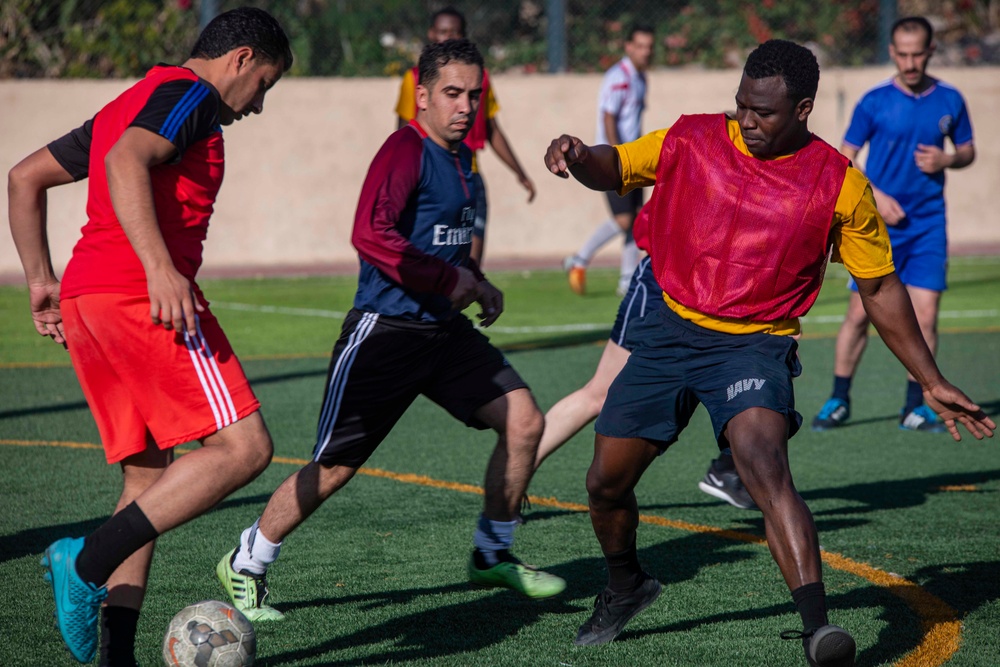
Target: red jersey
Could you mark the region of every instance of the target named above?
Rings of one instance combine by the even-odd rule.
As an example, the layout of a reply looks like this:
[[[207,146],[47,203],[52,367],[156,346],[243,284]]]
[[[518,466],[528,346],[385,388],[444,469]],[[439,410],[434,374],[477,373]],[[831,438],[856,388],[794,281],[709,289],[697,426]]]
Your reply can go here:
[[[816,136],[803,148],[786,158],[763,160],[743,154],[730,140],[724,114],[682,116],[667,134],[663,142],[651,202],[650,252],[657,280],[669,296],[682,305],[713,317],[768,321],[804,316],[818,295],[828,255],[835,207],[850,161]]]
[[[150,70],[145,77],[103,108],[93,120],[88,151],[89,188],[87,210],[88,220],[63,276],[61,297],[67,298],[90,293],[147,294],[147,285],[145,272],[115,213],[111,200],[105,167],[105,157],[127,128],[135,125],[163,136],[177,147],[177,156],[172,161],[155,166],[150,171],[156,214],[160,229],[175,266],[182,275],[193,281],[202,261],[203,244],[216,197],[223,178],[224,156],[222,133],[218,118],[220,100],[214,88],[187,68],[161,65]]]

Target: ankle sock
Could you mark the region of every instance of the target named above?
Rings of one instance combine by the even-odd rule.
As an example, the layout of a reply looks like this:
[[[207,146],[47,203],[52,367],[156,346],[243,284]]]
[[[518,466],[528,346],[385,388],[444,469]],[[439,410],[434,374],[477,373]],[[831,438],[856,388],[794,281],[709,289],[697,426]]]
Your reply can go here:
[[[274,543],[267,539],[259,529],[260,518],[252,526],[243,531],[241,535],[241,543],[232,563],[233,570],[237,572],[248,572],[255,575],[265,575],[267,568],[278,558],[282,542]]]
[[[828,624],[828,620],[826,603],[825,586],[821,581],[801,586],[791,592],[792,597],[801,616],[804,631],[813,630]]]
[[[159,535],[146,516],[136,503],[132,502],[113,516],[85,539],[84,545],[76,560],[77,574],[85,581],[99,587],[104,585],[115,569],[136,551]]]
[[[916,408],[923,404],[923,391],[921,385],[917,382],[908,380],[906,392],[906,401],[903,410],[903,415],[907,414]]]
[[[615,592],[630,592],[637,588],[643,579],[643,571],[638,560],[635,540],[634,536],[630,548],[619,552],[604,554],[608,571],[609,580],[608,587]]]
[[[139,610],[126,607],[114,606],[105,606],[101,613],[100,652],[99,666],[104,667],[136,667],[137,663],[134,655],[136,631],[139,617]]]
[[[838,398],[848,403],[850,402],[849,393],[852,382],[852,377],[844,377],[835,375],[833,387],[832,398]]]

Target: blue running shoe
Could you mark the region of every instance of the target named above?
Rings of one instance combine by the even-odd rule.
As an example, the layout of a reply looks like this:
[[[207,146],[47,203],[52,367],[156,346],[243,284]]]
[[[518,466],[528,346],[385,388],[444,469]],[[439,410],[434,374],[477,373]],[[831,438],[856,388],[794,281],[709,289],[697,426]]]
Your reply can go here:
[[[850,410],[849,403],[839,398],[830,398],[824,404],[812,423],[812,430],[817,431],[825,431],[842,425],[850,418]]]
[[[926,405],[923,404],[904,414],[901,410],[899,428],[902,430],[936,433],[941,433],[946,431],[946,427],[935,412]]]
[[[57,623],[64,642],[75,659],[82,663],[91,663],[96,653],[98,638],[98,621],[101,604],[108,594],[105,587],[97,588],[81,579],[76,571],[75,561],[84,544],[84,538],[63,538],[51,544],[46,550],[40,564],[47,570],[44,578],[52,584],[55,601]]]

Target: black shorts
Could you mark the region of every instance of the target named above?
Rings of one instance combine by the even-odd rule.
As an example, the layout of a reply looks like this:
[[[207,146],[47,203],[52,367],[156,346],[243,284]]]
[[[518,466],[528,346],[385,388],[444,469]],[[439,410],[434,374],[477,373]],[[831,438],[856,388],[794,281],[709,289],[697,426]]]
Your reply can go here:
[[[802,371],[797,355],[797,342],[790,337],[762,333],[741,335],[710,331],[685,320],[664,305],[632,327],[628,335],[633,348],[628,361],[609,389],[606,401],[594,429],[604,436],[623,438],[641,437],[651,440],[664,449],[677,440],[699,403],[703,403],[709,413],[720,449],[728,445],[723,435],[729,420],[746,410],[760,406],[786,415],[789,438],[801,427],[802,416],[795,411],[792,381]]]
[[[637,188],[630,191],[623,196],[619,196],[616,192],[610,191],[605,192],[612,215],[616,216],[620,214],[628,213],[635,217],[643,204],[643,196],[641,188]]]
[[[488,428],[473,415],[482,406],[514,390],[528,387],[501,353],[462,315],[448,322],[436,323],[403,320],[352,309],[346,317],[341,334],[333,350],[312,459],[327,466],[336,464],[357,467],[366,461],[419,394],[423,394],[467,425],[481,429]]]

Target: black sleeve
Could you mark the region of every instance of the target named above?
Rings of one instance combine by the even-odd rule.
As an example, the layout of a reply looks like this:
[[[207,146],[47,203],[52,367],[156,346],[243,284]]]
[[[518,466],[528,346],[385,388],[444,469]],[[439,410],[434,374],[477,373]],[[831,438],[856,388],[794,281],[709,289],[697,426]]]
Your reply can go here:
[[[189,147],[221,129],[218,117],[219,103],[216,92],[200,80],[173,80],[160,85],[148,99],[145,105],[132,122],[131,126],[141,127],[164,137],[176,146],[180,155]]]
[[[89,173],[89,159],[92,136],[93,119],[89,119],[81,126],[47,145],[48,149],[56,160],[72,177],[75,182],[88,177]]]

